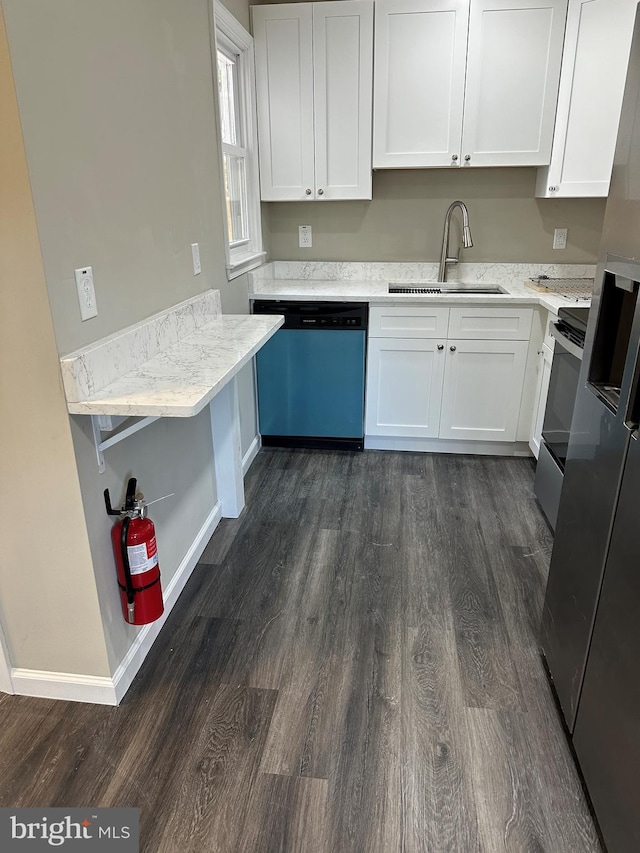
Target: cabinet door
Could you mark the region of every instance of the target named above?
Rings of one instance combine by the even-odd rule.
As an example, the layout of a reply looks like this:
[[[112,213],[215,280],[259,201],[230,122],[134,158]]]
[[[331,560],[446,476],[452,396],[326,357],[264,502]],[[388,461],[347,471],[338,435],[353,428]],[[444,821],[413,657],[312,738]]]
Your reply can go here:
[[[471,4],[462,150],[464,166],[519,166],[548,164],[550,160],[567,4],[567,0],[474,0]]]
[[[530,448],[535,458],[538,459],[545,411],[550,379],[553,352],[546,344],[542,346],[539,357],[538,370],[538,375],[531,435],[529,442]]]
[[[536,195],[543,197],[587,197],[607,196],[608,192],[625,82],[637,0],[570,0],[568,13],[551,162],[548,168],[539,170]]]
[[[313,52],[312,45],[312,5],[307,3],[260,6],[252,7],[255,48],[258,127],[261,196],[263,200],[303,200],[312,197],[314,190]]]
[[[365,433],[369,435],[434,438],[438,436],[445,358],[445,340],[405,339],[369,339],[367,377]]]
[[[371,162],[372,85],[373,63],[373,3],[365,0],[344,0],[344,2],[322,2],[313,4],[314,94],[315,138],[315,194],[317,199],[371,199]]]
[[[460,156],[469,4],[469,0],[376,0],[374,95],[373,167],[425,167],[457,165]]]
[[[444,387],[439,437],[470,440],[511,442],[515,441],[526,363],[528,341],[457,340],[449,339],[447,343]]]

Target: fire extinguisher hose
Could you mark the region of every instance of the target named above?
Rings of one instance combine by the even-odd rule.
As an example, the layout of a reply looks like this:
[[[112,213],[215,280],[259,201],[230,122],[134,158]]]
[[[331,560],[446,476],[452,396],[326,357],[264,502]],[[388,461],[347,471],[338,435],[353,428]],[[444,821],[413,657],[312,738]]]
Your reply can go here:
[[[128,609],[128,622],[133,623],[135,616],[135,597],[133,584],[128,555],[127,542],[128,544],[128,533],[131,519],[127,516],[122,520],[121,531],[121,553],[126,585],[126,589]]]

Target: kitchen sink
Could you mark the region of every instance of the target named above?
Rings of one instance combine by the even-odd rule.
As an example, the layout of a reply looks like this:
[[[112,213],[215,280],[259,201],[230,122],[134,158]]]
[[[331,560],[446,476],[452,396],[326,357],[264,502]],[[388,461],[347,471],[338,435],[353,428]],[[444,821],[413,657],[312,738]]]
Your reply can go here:
[[[404,283],[389,283],[388,290],[389,294],[423,294],[427,295],[450,294],[459,294],[463,295],[472,294],[503,294],[507,292],[504,288],[496,285],[473,285],[461,283],[431,282],[406,282]]]

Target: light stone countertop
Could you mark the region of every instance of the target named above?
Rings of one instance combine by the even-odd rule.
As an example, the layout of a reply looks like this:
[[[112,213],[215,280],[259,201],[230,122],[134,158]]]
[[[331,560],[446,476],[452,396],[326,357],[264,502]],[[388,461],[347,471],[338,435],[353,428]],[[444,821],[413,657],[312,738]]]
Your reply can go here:
[[[68,411],[73,414],[142,417],[191,417],[199,413],[246,364],[283,323],[281,316],[224,315],[220,313],[218,291],[210,291],[61,359]]]
[[[505,289],[505,294],[388,294],[388,286],[391,281],[401,284],[438,285],[433,281],[438,265],[428,264],[407,264],[305,263],[276,261],[250,274],[250,299],[312,301],[316,300],[351,301],[368,302],[372,305],[480,304],[493,305],[538,305],[556,315],[560,307],[576,306],[589,307],[589,300],[574,300],[554,294],[536,291],[526,286],[524,281],[531,275],[546,274],[552,277],[593,278],[595,267],[588,265],[464,264],[454,271],[459,277],[449,276],[449,284],[458,284],[461,280],[471,285],[498,285]],[[324,274],[327,278],[316,277]]]

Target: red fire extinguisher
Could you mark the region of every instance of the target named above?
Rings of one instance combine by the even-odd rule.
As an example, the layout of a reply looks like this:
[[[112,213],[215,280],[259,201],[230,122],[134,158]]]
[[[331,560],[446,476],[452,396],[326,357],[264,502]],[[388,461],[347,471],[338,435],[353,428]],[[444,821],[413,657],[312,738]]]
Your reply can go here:
[[[105,488],[104,495],[107,514],[122,517],[112,528],[111,534],[124,619],[128,624],[141,625],[150,623],[158,619],[164,611],[154,523],[147,517],[147,506],[143,499],[136,499],[136,478],[131,478],[128,482],[125,504],[120,510],[112,509],[109,490]]]

